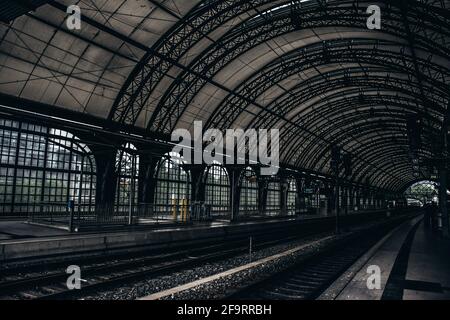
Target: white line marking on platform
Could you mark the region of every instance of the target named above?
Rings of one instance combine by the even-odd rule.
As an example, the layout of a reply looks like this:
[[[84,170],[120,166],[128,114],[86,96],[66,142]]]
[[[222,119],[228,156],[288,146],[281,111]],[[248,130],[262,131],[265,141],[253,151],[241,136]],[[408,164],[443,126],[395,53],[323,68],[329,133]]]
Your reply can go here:
[[[227,276],[235,274],[242,271],[247,270],[272,261],[289,255],[308,247],[315,245],[321,242],[325,241],[334,237],[335,236],[330,236],[290,249],[281,253],[264,258],[248,264],[244,265],[201,279],[182,285],[169,289],[146,296],[138,299],[139,300],[156,300],[182,292],[193,288],[216,280]]]

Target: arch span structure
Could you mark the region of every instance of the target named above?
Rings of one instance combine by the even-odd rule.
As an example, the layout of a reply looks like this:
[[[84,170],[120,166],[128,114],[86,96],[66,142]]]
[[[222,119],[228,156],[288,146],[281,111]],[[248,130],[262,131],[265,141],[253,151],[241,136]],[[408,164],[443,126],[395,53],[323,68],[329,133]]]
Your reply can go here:
[[[407,119],[414,115],[423,120],[422,144],[416,152],[420,165],[439,154],[436,137],[445,129],[450,97],[450,2],[445,0],[402,1],[208,0],[72,1],[81,8],[83,20],[81,30],[69,30],[66,25],[66,1],[41,1],[42,6],[0,24],[0,109],[15,115],[25,111],[77,121],[118,134],[127,133],[166,140],[173,130],[179,128],[192,129],[194,120],[202,120],[207,128],[276,128],[281,130],[281,163],[285,166],[325,174],[331,173],[329,146],[337,144],[353,156],[352,181],[399,193],[418,178],[429,179],[431,173],[426,165],[417,166],[411,161],[410,142],[407,133]],[[382,8],[381,30],[368,30],[366,8],[375,4]]]

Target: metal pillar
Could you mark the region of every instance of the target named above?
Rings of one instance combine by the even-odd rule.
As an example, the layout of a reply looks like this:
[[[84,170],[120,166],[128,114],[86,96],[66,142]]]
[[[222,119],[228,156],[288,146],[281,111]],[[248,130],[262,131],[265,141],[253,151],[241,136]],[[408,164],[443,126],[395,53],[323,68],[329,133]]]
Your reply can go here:
[[[440,208],[440,212],[442,215],[442,233],[445,238],[450,238],[449,222],[449,218],[447,204],[447,170],[446,165],[444,162],[442,165],[441,163],[440,174],[439,199]]]
[[[335,196],[335,201],[336,223],[335,227],[336,231],[336,235],[340,233],[340,220],[339,197],[339,188],[340,190],[339,183],[339,176],[337,173],[336,177]]]
[[[448,135],[450,103],[448,104],[447,111],[445,114],[442,129],[442,160],[439,167],[440,175],[439,201],[440,205],[440,211],[442,215],[442,227],[443,235],[446,239],[450,237],[450,231],[449,218],[447,204],[447,172],[448,150]]]
[[[349,199],[349,189],[347,186],[345,189],[344,200],[345,198],[345,214],[347,217],[348,213]]]
[[[281,203],[280,205],[281,211],[281,215],[283,216],[287,216],[288,214],[288,205],[287,201],[289,188],[289,182],[285,179],[284,178],[281,180],[280,187],[280,193],[281,191],[280,198]]]
[[[134,154],[133,153],[132,158],[131,178],[129,197],[129,209],[128,224],[132,226],[133,220],[133,209],[135,193],[135,180],[136,160],[136,155]]]
[[[236,174],[235,170],[231,169],[231,177],[230,182],[231,190],[231,214],[230,221],[235,221],[235,220],[237,217],[237,208],[235,207],[236,199],[236,184]]]

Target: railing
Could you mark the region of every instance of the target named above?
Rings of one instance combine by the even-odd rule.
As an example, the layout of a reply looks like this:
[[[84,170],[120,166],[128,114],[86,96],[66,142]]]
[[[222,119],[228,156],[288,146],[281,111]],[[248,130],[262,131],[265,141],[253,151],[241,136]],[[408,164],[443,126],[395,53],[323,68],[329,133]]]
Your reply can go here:
[[[88,204],[78,204],[71,201],[67,202],[51,202],[34,204],[33,209],[28,212],[28,222],[35,223],[64,228],[70,231],[76,231],[83,227],[103,226],[112,225],[136,225],[170,223],[189,223],[194,220],[198,221],[211,219],[211,206],[201,203],[187,204],[187,201],[181,201],[181,204],[161,204],[141,203],[134,205],[128,205],[100,206],[94,207]]]
[[[191,210],[190,206],[186,203],[169,205],[165,204],[161,204],[141,203],[137,205],[136,210],[133,215],[133,221],[138,224],[141,223],[148,223],[175,222],[188,223],[191,219]]]
[[[47,225],[55,226],[68,229],[69,231],[73,230],[74,215],[74,211],[75,207],[73,202],[41,202],[33,204],[32,209],[28,213],[28,221],[33,223],[37,223]]]
[[[37,203],[33,205],[33,209],[28,211],[28,222],[64,228],[72,232],[84,227],[93,226],[120,225],[133,225],[149,223],[176,222],[186,222],[190,221],[190,208],[186,205],[176,205],[166,206],[149,204],[127,205],[122,206],[118,205],[112,206],[99,206],[95,207],[88,204],[78,204],[71,201],[67,202],[57,202]]]
[[[33,210],[29,210],[28,215],[28,222],[36,223],[63,228],[73,232],[79,225],[99,220],[94,207],[92,204],[77,204],[72,201],[68,202],[44,202],[33,204]]]
[[[210,221],[212,218],[212,206],[208,204],[206,204],[202,202],[194,202],[191,206],[191,217],[193,221]]]
[[[209,221],[215,219],[230,219],[230,209],[226,206],[212,206],[203,202],[196,202],[189,204],[185,200],[171,204],[161,204],[141,203],[134,205],[95,206],[89,204],[69,202],[45,202],[33,204],[28,213],[28,218],[30,222],[59,227],[72,231],[76,231],[84,227],[116,225],[137,225],[171,223],[178,223],[185,224],[194,221]],[[244,219],[249,218],[297,216],[306,216],[318,214],[316,208],[288,208],[284,211],[278,207],[270,207],[261,213],[256,206],[240,206],[238,216]],[[364,205],[355,210],[355,206],[348,206],[348,214],[358,213],[362,211],[383,209],[374,205]],[[340,215],[345,213],[345,207],[340,207]]]
[[[246,218],[251,217],[255,217],[262,216],[262,215],[257,205],[240,205],[239,208],[239,217],[243,217]]]
[[[230,219],[231,217],[231,211],[229,206],[221,204],[218,205],[214,204],[205,204],[205,206],[208,206],[210,211],[210,215],[211,219]]]

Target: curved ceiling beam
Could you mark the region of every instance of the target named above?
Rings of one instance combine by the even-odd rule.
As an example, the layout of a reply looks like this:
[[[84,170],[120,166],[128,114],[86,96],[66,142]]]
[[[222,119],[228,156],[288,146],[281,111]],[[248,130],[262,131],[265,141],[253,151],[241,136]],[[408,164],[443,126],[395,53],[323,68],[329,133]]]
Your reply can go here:
[[[393,168],[393,169],[398,171],[404,178],[401,180],[391,179],[393,178],[389,176],[385,176],[381,178],[384,184],[382,184],[383,186],[389,184],[393,185],[394,186],[398,186],[406,183],[406,184],[414,178],[412,174],[412,169],[405,163],[399,163],[399,165],[394,167]],[[372,177],[375,174],[379,174],[376,172],[363,172],[368,176]],[[375,162],[379,164],[386,163],[380,160],[380,161]],[[390,164],[391,163],[389,163],[388,163],[382,165],[386,165],[389,169]],[[394,157],[394,161],[399,160],[399,157]],[[403,170],[401,170],[397,167],[403,167]]]
[[[350,134],[343,132],[337,132],[331,125],[331,128],[327,134],[332,135],[336,135],[339,137],[335,137],[340,141],[344,141],[345,138],[351,141],[356,138],[361,142],[358,144],[359,148],[351,148],[353,154],[360,155],[362,149],[366,147],[368,140],[366,139],[373,139],[373,136],[377,136],[382,137],[388,134],[391,135],[395,133],[400,135],[402,134],[406,135],[402,130],[400,125],[402,121],[393,121],[395,120],[384,121],[384,128],[380,132],[379,121],[370,121],[368,122],[355,119],[355,126],[350,127],[345,131],[351,131]],[[329,151],[329,150],[322,151],[321,149],[316,149],[312,148],[304,153],[304,159],[310,162],[299,162],[303,165],[308,165],[312,163],[318,166],[321,158],[322,160]],[[348,144],[342,143],[342,145],[348,148]],[[397,139],[392,141],[398,143]],[[300,158],[297,163],[302,160]]]
[[[351,135],[359,140],[360,149],[358,153],[353,152],[352,155],[358,155],[358,157],[362,157],[364,154],[363,150],[366,150],[367,144],[372,140],[374,135],[380,137],[386,135],[386,132],[384,135],[379,132],[379,128],[376,122],[362,122],[360,125],[361,128],[352,128],[348,130],[351,131]],[[324,151],[320,150],[315,150],[318,148],[312,148],[308,154],[310,156],[306,156],[306,151],[303,159],[298,159],[296,163],[300,163],[306,166],[314,166],[314,168],[319,168],[322,166],[322,162],[327,161],[329,156],[329,150]],[[385,130],[391,134],[395,132],[396,123],[392,121],[388,122],[390,123],[386,123]]]
[[[321,127],[325,125],[331,125],[336,126],[334,115],[341,116],[342,113],[353,112],[357,113],[361,111],[368,112],[370,114],[364,114],[364,118],[368,118],[377,115],[383,115],[388,112],[390,112],[397,117],[399,117],[399,110],[389,111],[389,108],[384,106],[386,102],[382,100],[378,101],[374,99],[367,99],[367,102],[362,105],[361,102],[356,99],[351,100],[345,99],[334,105],[334,109],[327,108],[323,111],[326,115],[319,113],[310,121],[301,123],[307,126]],[[287,150],[298,150],[300,146],[300,143],[304,143],[304,140],[308,138],[301,134],[300,130],[296,130],[290,126],[286,126],[281,129],[287,134],[283,134],[284,138],[280,142]],[[394,105],[398,108],[401,108],[400,111],[404,111],[413,113],[414,108],[409,105],[398,103],[394,104],[390,103],[389,105]],[[373,109],[373,113],[371,116],[369,107]],[[291,142],[293,144],[286,144],[285,141]],[[311,143],[316,143],[316,140],[311,140]]]
[[[315,5],[310,7],[305,7],[303,12],[305,21],[309,28],[314,26],[308,24],[308,20],[311,19],[312,24],[321,24],[326,26],[333,25],[353,26],[357,25],[356,30],[363,31],[367,31],[365,24],[366,16],[363,11],[357,10],[360,5],[362,10],[364,4],[361,2],[350,1],[346,3],[329,1],[327,5],[329,10],[333,10],[334,15],[323,15],[323,7]],[[254,37],[260,36],[262,33],[267,32],[268,26],[275,26],[279,27],[282,23],[275,23],[278,21],[283,21],[289,32],[295,31],[292,26],[291,15],[288,7],[285,11],[284,15],[279,14],[275,15],[261,15],[259,24],[252,19],[250,25],[243,23],[232,29],[226,35],[222,35],[222,39],[213,42],[212,46],[225,52],[229,51],[222,48],[231,41],[230,38],[234,39],[237,37],[246,35]],[[142,91],[144,86],[146,87],[144,93],[153,92],[154,87],[150,88],[148,84],[149,80],[153,84],[160,81],[168,71],[163,67],[164,71],[158,70],[157,67],[164,65],[164,61],[156,61],[155,64],[151,63],[147,63],[145,66],[146,72],[139,73],[139,77],[135,74],[136,81],[130,88],[133,92]],[[397,26],[402,17],[401,12],[398,8],[390,5],[383,9],[390,13],[386,19],[383,31],[387,34],[398,35],[407,41],[407,33]],[[417,43],[419,43],[425,48],[431,52],[446,52],[446,47],[438,44],[430,47],[429,39],[424,36],[426,33],[419,32],[417,36]],[[170,56],[178,55],[180,57],[184,55],[191,48],[191,44],[184,44],[184,46],[179,45],[183,50],[179,49],[183,53],[177,53],[177,46],[167,46],[173,50],[166,53]],[[138,97],[141,100],[145,100],[149,99],[143,94],[125,94],[126,98],[124,99],[127,105],[133,104]],[[179,30],[176,32],[184,36],[177,36],[177,44],[182,39],[186,38],[195,42],[199,41],[201,34],[197,34],[188,36],[186,31],[181,31]],[[207,54],[198,60],[202,63],[207,57],[216,57],[215,59],[219,61],[226,61],[223,57],[218,59],[214,52],[206,50],[202,52],[207,53]],[[424,15],[422,19],[427,20],[430,15],[422,8],[416,8],[407,14],[414,14],[414,10],[418,10],[419,14]],[[235,9],[242,4],[242,12],[247,12],[249,8],[240,2],[235,4],[234,10]],[[189,72],[189,70],[193,70],[193,66],[189,65],[184,71],[189,75],[199,74],[196,72]],[[175,80],[176,85],[181,83],[192,84],[194,81]],[[219,24],[223,22],[223,17],[219,17],[213,22],[210,21],[214,19],[208,20],[207,21],[213,24],[217,21]],[[249,41],[252,40],[247,38],[242,42],[254,46],[254,41]],[[436,25],[430,24],[423,27],[434,29]],[[152,72],[157,79],[148,79],[152,77],[148,74]],[[348,20],[347,17],[352,14],[354,19]],[[208,71],[204,68],[200,68],[199,71],[203,72]],[[177,102],[176,104],[169,104],[170,107],[178,106]],[[166,115],[172,113],[164,111],[162,114]],[[237,47],[234,41],[232,44],[232,48]],[[327,21],[322,19],[333,19],[333,21]],[[230,19],[231,15],[227,15],[226,19]],[[252,7],[258,6],[253,2]],[[122,105],[119,100],[116,104]],[[186,99],[177,99],[180,101],[184,101]],[[135,109],[131,114],[136,114]],[[228,14],[231,9],[225,12]],[[204,24],[206,19],[202,19]],[[170,34],[174,34],[173,29]],[[226,7],[227,3],[222,6]],[[434,15],[432,18],[437,19]],[[311,3],[315,3],[315,1],[311,1]],[[340,16],[342,20],[338,20]],[[198,39],[194,37],[198,35]],[[241,32],[236,30],[243,30]],[[130,84],[133,82],[129,80]],[[170,96],[176,96],[171,94]],[[167,41],[170,42],[169,38]],[[253,30],[252,28],[257,28]],[[207,77],[212,77],[207,75]]]
[[[343,130],[337,130],[330,124],[330,128],[326,134],[335,138],[338,145],[343,146],[346,152],[359,156],[358,149],[354,147],[356,141],[360,149],[365,147],[367,142],[366,137],[373,139],[373,135],[378,136],[385,136],[387,133],[392,134],[396,131],[399,135],[403,134],[406,138],[406,130],[402,131],[403,125],[403,118],[395,121],[391,118],[383,118],[381,122],[380,119],[361,120],[358,116],[351,120],[355,122],[355,126],[350,126]],[[330,150],[322,150],[322,148],[314,146],[314,142],[309,142],[309,146],[304,146],[302,151],[305,159],[309,157],[309,161],[318,165],[323,155]],[[426,135],[424,135],[423,145],[425,149],[423,149],[429,153],[433,150],[428,149],[432,142],[425,139]],[[346,123],[345,118],[341,120],[335,120],[336,125],[341,121],[345,124]],[[391,138],[393,142],[398,143],[398,138]],[[394,126],[394,132],[388,131],[392,126]],[[371,132],[365,131],[367,129],[374,129]],[[298,162],[302,161],[302,157],[296,161],[298,161]],[[304,161],[303,165],[308,165]],[[294,145],[294,148],[300,146]],[[370,117],[369,113],[366,117]],[[408,147],[407,143],[404,147]]]
[[[332,75],[327,73],[323,76],[329,80],[327,82],[323,81],[322,76],[313,77],[315,81],[310,81],[301,82],[294,87],[290,88],[289,92],[283,94],[272,101],[267,107],[273,110],[281,110],[286,114],[291,112],[293,106],[305,103],[309,100],[322,95],[326,95],[330,92],[348,87],[353,88],[357,87],[370,88],[379,88],[383,90],[397,91],[405,94],[409,94],[415,97],[420,96],[417,94],[419,87],[404,79],[388,73],[387,76],[379,76],[374,74],[370,71],[365,71],[366,75],[360,75],[361,70],[350,70],[346,69],[338,75]],[[247,125],[247,129],[252,128],[264,128],[271,127],[276,119],[263,111],[260,111],[255,122],[251,122]],[[438,102],[437,98],[433,97],[433,101]],[[440,96],[442,102],[445,96]],[[352,74],[358,72],[358,76]]]
[[[349,140],[354,144],[362,144],[351,134],[354,132],[349,132],[347,131],[353,127],[353,124],[349,124],[350,121],[357,121],[362,119],[364,123],[375,122],[379,131],[385,130],[384,124],[397,118],[397,125],[402,128],[405,126],[404,116],[399,112],[393,112],[385,113],[375,110],[366,109],[363,114],[360,110],[354,111],[359,113],[355,115],[344,115],[339,118],[327,118],[328,121],[323,121],[323,124],[316,126],[321,128],[321,133],[326,140],[328,135],[329,136],[333,137],[331,143],[339,144],[345,148],[346,148],[347,144],[345,139]],[[317,142],[314,140],[307,140],[301,136],[294,140],[295,133],[290,134],[285,134],[286,138],[282,140],[280,144],[285,148],[289,150],[294,150],[302,144],[308,143],[313,144]],[[336,136],[340,131],[344,131],[344,137]],[[289,157],[283,157],[283,159],[289,159]],[[303,151],[307,148],[303,146]],[[404,133],[406,136],[406,127]],[[336,130],[334,131],[326,131],[328,130]],[[350,149],[345,151],[350,152]],[[344,139],[339,141],[338,139]]]
[[[366,44],[360,48],[355,42],[339,40],[335,42],[340,44],[333,54],[327,54],[323,49],[323,44],[317,45],[311,49],[304,52],[299,59],[297,51],[294,59],[290,60],[283,60],[278,64],[276,68],[264,73],[263,82],[254,81],[250,78],[240,84],[240,88],[235,90],[240,94],[250,98],[250,100],[255,100],[266,90],[286,77],[286,74],[293,74],[313,68],[317,68],[323,66],[337,64],[346,64],[353,65],[355,64],[377,66],[388,68],[396,72],[408,74],[413,59],[404,53],[377,48],[377,42],[372,43],[369,50]],[[245,101],[234,95],[228,95],[218,106],[208,121],[206,127],[223,128],[230,128],[242,112],[246,112],[251,103]],[[429,66],[430,69],[435,69],[432,73],[439,77],[450,79],[450,70],[437,65]],[[436,86],[446,87],[443,83],[433,80],[433,77],[426,78]],[[426,61],[420,61],[421,66],[425,69]],[[443,88],[443,90],[448,90],[448,88]]]
[[[173,125],[179,118],[179,113],[177,117],[177,115],[170,109],[165,108],[172,108],[175,106],[177,111],[182,113],[185,107],[179,105],[182,104],[187,103],[186,106],[193,100],[192,96],[191,98],[185,97],[181,98],[176,94],[170,90],[168,90],[167,95],[171,102],[163,103],[165,102],[160,102],[160,106],[157,111],[154,112],[154,116],[149,123],[152,127],[153,130],[160,130],[158,129],[167,125],[167,122],[171,123]],[[186,93],[199,92],[195,87],[202,87],[206,82],[197,85],[193,78],[188,80],[177,80],[174,85],[180,94]],[[263,32],[268,33],[268,29],[270,31],[270,27],[275,25],[271,19],[271,23],[264,29],[257,33],[250,33],[246,28],[246,34],[259,36]],[[173,115],[174,120],[170,120],[165,117],[161,120],[165,122],[161,125],[157,117],[159,113],[166,116],[168,114]],[[224,61],[228,61],[227,59],[215,57],[215,60],[221,63]],[[203,65],[201,69],[198,69],[204,72],[208,72],[208,69]],[[251,43],[254,47],[254,44],[250,41],[254,39],[247,39],[246,43]],[[214,54],[210,53],[208,55],[202,58],[207,58],[210,56],[214,56]],[[398,35],[399,31],[397,26],[394,33]],[[364,28],[359,30],[366,31],[366,27],[364,24]],[[243,35],[237,31],[236,35],[239,36]],[[180,83],[183,88],[178,90]],[[289,14],[288,16],[287,14],[286,19],[290,20]],[[319,21],[321,20],[316,18],[315,21]],[[401,20],[401,15],[397,17]],[[407,41],[407,36],[403,38]],[[234,48],[239,46],[234,44]],[[219,68],[215,68],[220,70],[223,66]],[[204,82],[204,79],[199,79]],[[334,15],[333,18],[337,18]],[[294,30],[290,30],[291,33]],[[228,37],[226,41],[229,41]],[[211,77],[214,75],[210,75]],[[164,112],[160,111],[164,110]]]
[[[367,130],[370,129],[374,132],[377,133],[379,130],[377,123],[365,123],[353,130],[357,133],[363,133],[360,135],[368,135],[370,131]],[[312,151],[308,153],[303,153],[305,154],[304,158],[310,158],[310,163],[301,163],[300,160],[297,160],[296,165],[300,166],[311,167],[311,163],[317,163],[317,158],[321,156],[320,152],[316,152]],[[398,130],[398,123],[392,123],[394,124],[390,124],[390,127]],[[364,139],[364,136],[360,137],[360,136],[357,137],[360,139]],[[364,128],[364,126],[368,126],[368,129]],[[387,122],[386,126],[387,128],[389,124]],[[363,127],[363,131],[362,132],[361,127]],[[372,137],[369,138],[372,139]]]

